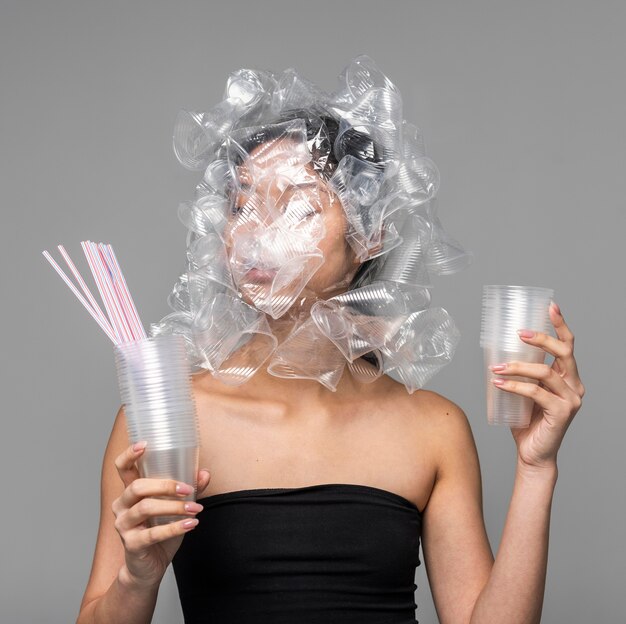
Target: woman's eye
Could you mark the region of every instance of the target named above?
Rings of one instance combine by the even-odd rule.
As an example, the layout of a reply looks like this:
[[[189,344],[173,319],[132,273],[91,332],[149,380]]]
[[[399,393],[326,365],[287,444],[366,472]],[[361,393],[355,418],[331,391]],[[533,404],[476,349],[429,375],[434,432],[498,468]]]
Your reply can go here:
[[[238,197],[235,197],[231,202],[231,214],[237,214],[243,210],[245,206],[245,202],[241,202]]]
[[[292,219],[297,219],[301,221],[308,219],[312,217],[317,214],[317,211],[312,207],[306,210],[297,209],[289,212]]]

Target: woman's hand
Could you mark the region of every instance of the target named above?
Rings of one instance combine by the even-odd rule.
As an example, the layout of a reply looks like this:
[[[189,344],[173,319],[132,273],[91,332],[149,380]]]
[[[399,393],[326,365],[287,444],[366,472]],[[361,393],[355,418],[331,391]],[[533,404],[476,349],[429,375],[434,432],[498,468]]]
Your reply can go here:
[[[533,469],[555,467],[557,453],[565,433],[581,405],[585,390],[579,376],[573,352],[574,348],[574,336],[566,324],[557,305],[552,303],[549,309],[550,319],[555,329],[558,338],[539,332],[531,336],[519,336],[523,341],[543,349],[555,357],[552,366],[538,363],[508,362],[504,368],[490,367],[495,375],[505,375],[522,376],[539,380],[538,384],[513,380],[504,380],[502,385],[495,385],[500,389],[533,398],[534,404],[530,424],[528,428],[510,427],[518,449],[518,460],[520,465]]]
[[[129,583],[142,587],[152,587],[159,584],[168,566],[181,544],[185,534],[196,526],[198,521],[187,528],[184,523],[195,518],[196,514],[202,510],[202,506],[192,501],[186,501],[182,499],[193,492],[193,486],[172,480],[140,478],[136,462],[146,448],[135,450],[134,446],[130,446],[115,459],[116,468],[126,487],[121,496],[113,502],[112,509],[116,518],[115,527],[121,537],[125,552],[125,568],[121,572],[122,578]],[[152,516],[181,515],[181,520],[164,525],[151,527],[148,521]],[[203,491],[211,478],[207,470],[200,470],[198,474],[198,491]],[[178,497],[182,500],[161,500],[149,497],[166,496]],[[187,486],[182,491],[180,486]]]

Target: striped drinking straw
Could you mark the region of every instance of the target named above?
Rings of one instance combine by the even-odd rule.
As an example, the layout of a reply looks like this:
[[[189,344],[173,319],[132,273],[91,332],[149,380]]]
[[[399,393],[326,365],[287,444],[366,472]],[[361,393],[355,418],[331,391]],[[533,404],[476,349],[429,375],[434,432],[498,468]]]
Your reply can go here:
[[[107,314],[102,310],[63,245],[58,245],[58,249],[82,291],[82,293],[61,268],[48,251],[44,250],[43,255],[114,344],[119,344],[143,339],[147,336],[111,244],[96,243],[82,240],[81,245]]]

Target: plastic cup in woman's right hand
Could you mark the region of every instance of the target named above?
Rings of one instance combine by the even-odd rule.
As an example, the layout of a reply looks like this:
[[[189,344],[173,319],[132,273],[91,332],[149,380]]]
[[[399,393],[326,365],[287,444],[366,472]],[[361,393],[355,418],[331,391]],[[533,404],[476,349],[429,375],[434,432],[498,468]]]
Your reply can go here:
[[[492,365],[514,361],[541,363],[545,361],[545,350],[523,342],[517,333],[517,329],[528,329],[538,332],[549,333],[550,323],[549,306],[555,292],[551,289],[539,287],[507,285],[485,285],[483,288],[480,345],[483,349],[484,358],[488,423],[492,425],[504,425],[518,427],[529,427],[534,403],[533,398],[502,390],[493,384],[492,379],[499,376],[488,368]],[[507,375],[505,379],[516,380],[538,384],[536,379],[519,376]]]

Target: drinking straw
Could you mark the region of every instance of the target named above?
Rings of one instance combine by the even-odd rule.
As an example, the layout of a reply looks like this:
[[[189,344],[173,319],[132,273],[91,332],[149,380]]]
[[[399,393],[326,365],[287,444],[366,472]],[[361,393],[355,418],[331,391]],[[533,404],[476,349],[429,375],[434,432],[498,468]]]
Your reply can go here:
[[[103,270],[104,281],[114,305],[114,309],[120,322],[120,333],[127,337],[126,341],[146,338],[146,334],[131,296],[125,279],[116,258],[112,246],[101,243],[97,244],[88,242],[96,257],[98,264]]]
[[[104,304],[107,314],[116,336],[116,343],[122,342],[121,336],[117,325],[115,315],[112,308],[112,302],[109,301],[109,295],[104,284],[104,281],[100,270],[88,241],[81,241],[81,245],[90,268],[102,300]]]
[[[101,327],[114,344],[119,343],[109,324],[105,324],[99,317],[97,313],[91,308],[89,304],[62,270],[48,252],[44,250],[42,253],[49,262],[74,293],[79,300]]]
[[[123,310],[126,318],[129,322],[131,334],[135,340],[146,337],[146,335],[131,297],[125,280],[111,246],[100,243],[99,246],[100,250],[103,255],[109,271],[111,272],[116,293],[123,306]]]
[[[129,291],[127,284],[112,246],[109,244],[105,246],[112,260],[112,265],[115,269],[116,275],[121,281],[125,298],[127,304],[129,304],[132,311],[132,315],[137,331],[137,338],[146,338],[147,336],[132,298]]]
[[[116,294],[111,274],[105,259],[96,243],[88,241],[88,245],[90,246],[100,272],[103,283],[108,294],[119,330],[125,343],[133,338],[126,318],[122,306]]]
[[[112,331],[107,320],[96,301],[70,257],[63,245],[58,245],[57,247],[65,260],[72,273],[78,282],[87,298],[91,304],[93,310],[97,313],[101,320],[107,324]]]
[[[96,244],[90,241],[86,241],[86,245],[90,252],[90,255],[96,268],[100,284],[108,300],[111,312],[111,319],[117,330],[122,342],[128,342],[130,333],[120,308],[115,294],[115,290],[111,283],[110,276]]]
[[[46,250],[42,252],[44,256],[115,345],[146,338],[146,334],[111,244],[96,243],[82,240],[81,245],[107,313],[104,314],[63,245],[58,245],[59,250],[83,292],[84,296]]]

